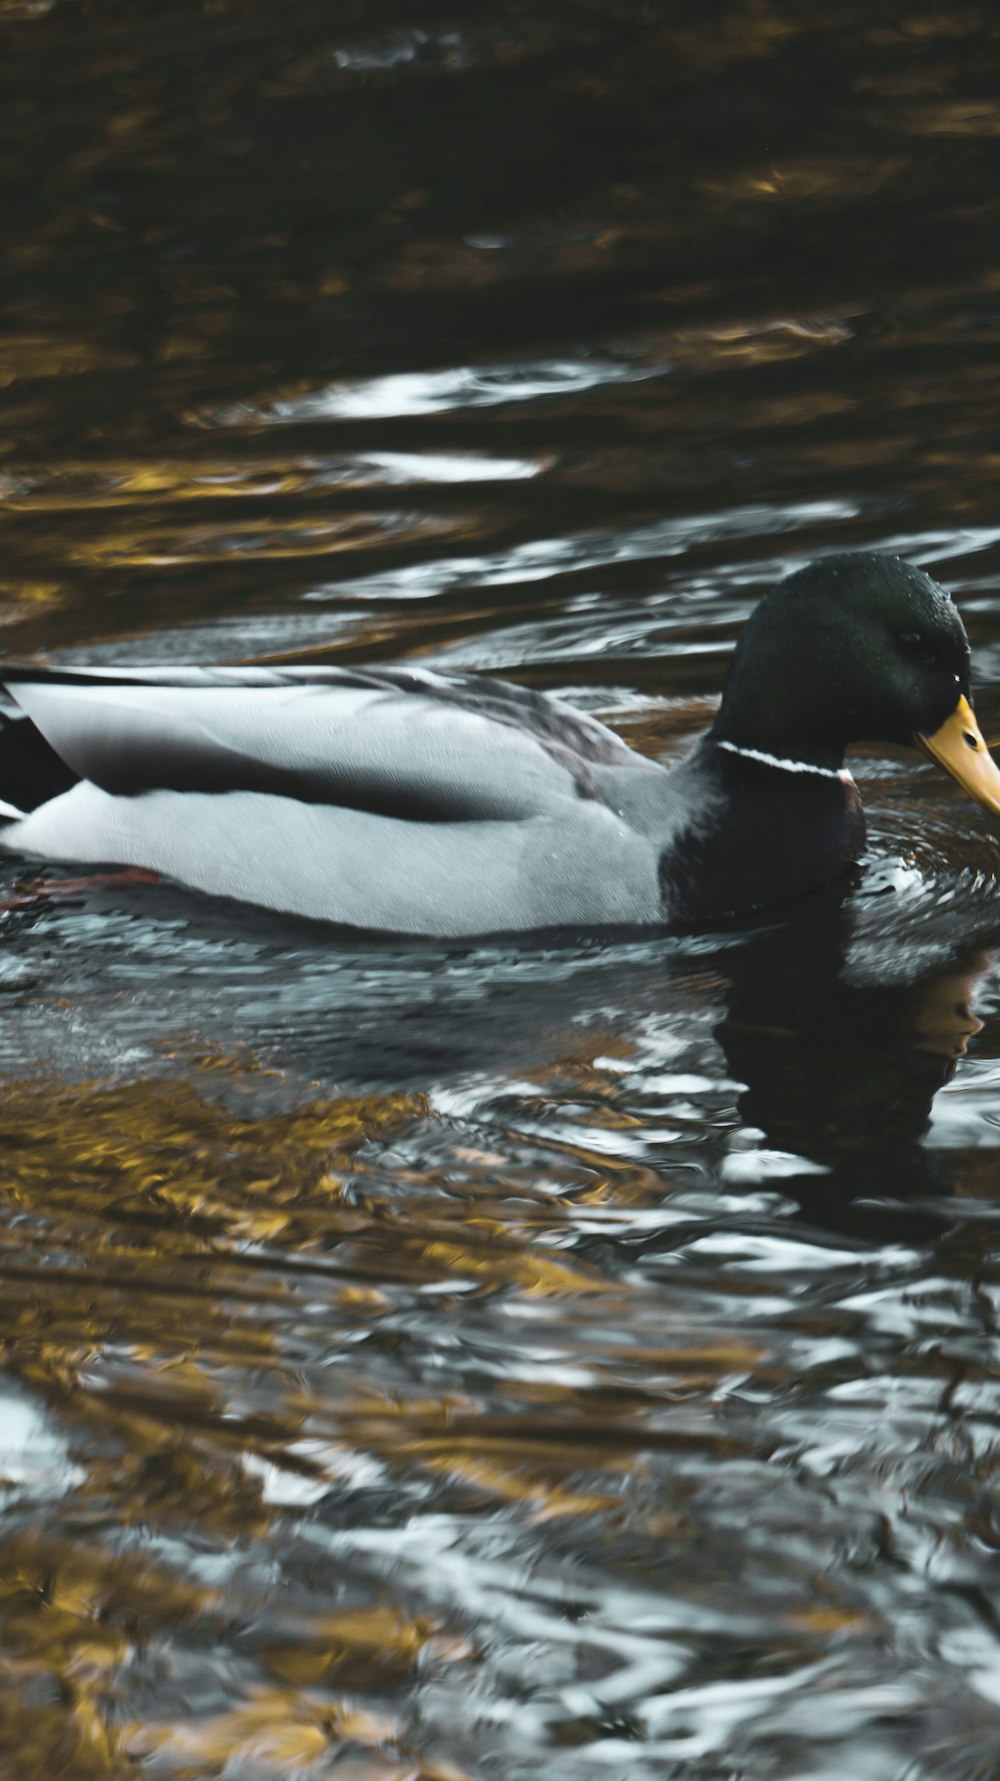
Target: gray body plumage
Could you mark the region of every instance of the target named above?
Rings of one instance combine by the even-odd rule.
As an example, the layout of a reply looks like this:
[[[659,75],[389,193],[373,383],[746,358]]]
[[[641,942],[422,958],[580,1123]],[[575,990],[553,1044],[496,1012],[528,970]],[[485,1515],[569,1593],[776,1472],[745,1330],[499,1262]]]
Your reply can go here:
[[[312,918],[366,928],[448,937],[564,926],[647,925],[670,921],[661,866],[665,853],[709,819],[714,795],[712,777],[697,752],[671,771],[634,753],[606,727],[557,699],[477,676],[447,677],[407,670],[253,669],[50,674],[23,669],[10,673],[8,691],[80,781],[0,829],[0,846],[51,860],[132,864],[150,868],[205,891]]]

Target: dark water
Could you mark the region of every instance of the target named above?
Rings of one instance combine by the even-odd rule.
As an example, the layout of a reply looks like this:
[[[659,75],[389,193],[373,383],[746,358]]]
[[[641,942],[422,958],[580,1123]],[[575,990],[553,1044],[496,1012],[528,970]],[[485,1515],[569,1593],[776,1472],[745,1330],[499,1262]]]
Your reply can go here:
[[[994,822],[924,765],[868,753],[855,764],[870,815],[871,853],[852,883],[762,923],[694,939],[588,937],[446,948],[334,935],[161,887],[95,891],[14,906],[0,918],[0,1329],[5,1367],[0,1425],[0,1774],[21,1779],[338,1777],[338,1781],[979,1781],[1000,1775],[997,1309],[1000,1302],[1000,846]],[[0,0],[0,615],[3,652],[108,662],[229,659],[291,652],[484,668],[566,692],[650,753],[676,755],[707,720],[739,622],[779,572],[825,549],[872,545],[905,551],[956,590],[973,638],[984,729],[1000,734],[1000,28],[990,6],[719,4],[318,5],[225,0]]]

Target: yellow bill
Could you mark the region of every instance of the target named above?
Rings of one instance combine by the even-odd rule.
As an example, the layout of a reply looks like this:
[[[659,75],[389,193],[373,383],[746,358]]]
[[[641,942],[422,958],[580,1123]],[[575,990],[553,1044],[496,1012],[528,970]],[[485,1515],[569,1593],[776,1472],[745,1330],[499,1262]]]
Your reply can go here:
[[[989,752],[970,705],[964,696],[960,696],[955,709],[940,727],[930,735],[919,731],[913,738],[916,746],[943,767],[974,800],[1000,815],[1000,771]]]

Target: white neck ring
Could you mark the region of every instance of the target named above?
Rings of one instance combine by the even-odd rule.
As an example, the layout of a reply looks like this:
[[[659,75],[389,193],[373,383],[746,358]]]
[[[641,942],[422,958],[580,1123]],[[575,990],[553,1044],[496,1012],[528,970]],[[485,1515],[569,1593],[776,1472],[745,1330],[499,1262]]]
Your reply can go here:
[[[834,769],[811,763],[778,757],[764,751],[742,746],[723,739],[716,746],[736,755],[786,772],[811,774],[850,785],[854,784],[853,777],[847,768]]]

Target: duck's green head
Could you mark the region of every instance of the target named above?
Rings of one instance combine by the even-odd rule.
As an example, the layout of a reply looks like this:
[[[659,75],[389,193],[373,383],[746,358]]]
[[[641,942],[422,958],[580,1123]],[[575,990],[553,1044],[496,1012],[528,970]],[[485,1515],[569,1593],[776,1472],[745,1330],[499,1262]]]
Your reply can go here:
[[[839,768],[847,745],[857,742],[888,742],[915,745],[941,763],[977,801],[1000,813],[1000,773],[989,754],[971,709],[969,644],[962,621],[950,596],[925,573],[893,556],[858,551],[821,558],[786,578],[765,596],[741,632],[712,738],[793,761]]]

